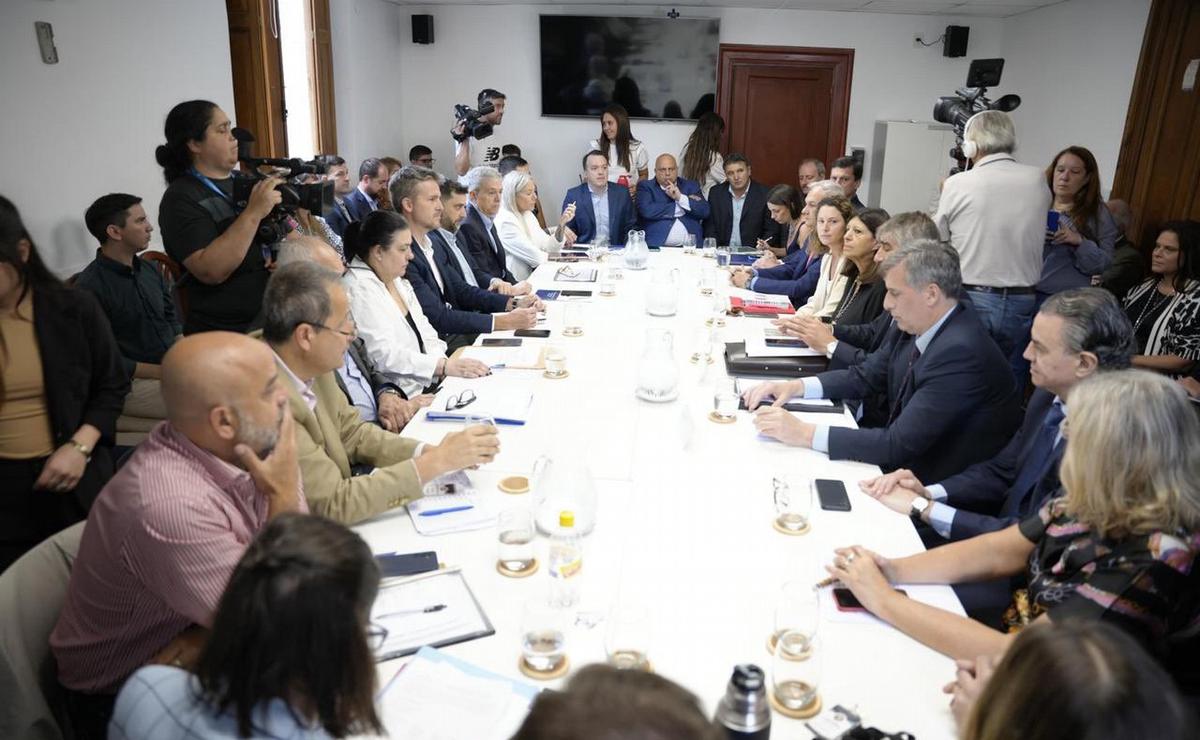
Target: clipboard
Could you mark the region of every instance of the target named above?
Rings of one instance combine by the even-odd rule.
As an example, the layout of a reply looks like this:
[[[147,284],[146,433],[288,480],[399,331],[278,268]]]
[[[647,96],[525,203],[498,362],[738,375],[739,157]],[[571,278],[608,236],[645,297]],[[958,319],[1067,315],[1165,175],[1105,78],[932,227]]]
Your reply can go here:
[[[404,579],[390,585],[385,582],[381,585],[371,612],[371,622],[388,630],[387,638],[376,652],[376,660],[380,662],[414,654],[423,647],[442,647],[494,635],[495,629],[459,569],[444,569]],[[429,613],[401,613],[424,608],[434,604],[444,605],[443,609]]]

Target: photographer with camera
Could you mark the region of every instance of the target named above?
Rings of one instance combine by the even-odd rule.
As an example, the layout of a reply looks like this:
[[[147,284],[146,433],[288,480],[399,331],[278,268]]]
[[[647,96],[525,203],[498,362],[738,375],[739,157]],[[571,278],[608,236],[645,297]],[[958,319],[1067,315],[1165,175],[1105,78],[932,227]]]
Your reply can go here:
[[[487,88],[480,91],[477,97],[478,110],[473,110],[465,105],[455,105],[456,122],[450,133],[455,141],[455,172],[461,178],[473,167],[484,165],[496,166],[501,158],[501,146],[472,146],[471,138],[481,140],[491,135],[495,126],[500,125],[506,106],[506,98],[504,94],[494,89]]]
[[[176,105],[167,116],[164,131],[167,144],[158,146],[154,154],[168,184],[160,204],[159,217],[165,251],[186,270],[179,286],[186,291],[188,308],[183,327],[185,335],[217,329],[242,333],[256,328],[269,272],[270,248],[258,240],[259,225],[283,199],[277,188],[284,180],[270,176],[255,182],[243,209],[235,201],[233,170],[238,161],[238,147],[228,115],[213,102],[193,99]]]
[[[1011,117],[1001,110],[985,110],[970,117],[963,130],[962,154],[974,163],[972,168],[946,179],[935,219],[942,239],[950,242],[960,256],[963,288],[967,292],[980,319],[1014,368],[1014,375],[1023,381],[1026,370],[1020,355],[1024,349],[1036,307],[1035,287],[1041,277],[1047,213],[1051,202],[1044,172],[1038,167],[1017,163],[1012,154],[1016,147],[1015,131]]]

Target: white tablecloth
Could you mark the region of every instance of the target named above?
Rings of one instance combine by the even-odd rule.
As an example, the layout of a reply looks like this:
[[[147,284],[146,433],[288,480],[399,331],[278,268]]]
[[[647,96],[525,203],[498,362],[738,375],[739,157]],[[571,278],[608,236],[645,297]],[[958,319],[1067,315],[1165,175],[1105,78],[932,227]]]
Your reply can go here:
[[[819,580],[835,546],[861,544],[889,556],[903,556],[923,549],[911,522],[860,493],[856,482],[879,472],[874,466],[841,461],[758,437],[746,411],[728,426],[709,422],[714,382],[726,377],[720,356],[708,367],[688,362],[704,333],[711,302],[697,287],[701,270],[716,270],[713,260],[668,249],[651,256],[651,267],[678,268],[679,310],[672,318],[653,318],[643,311],[650,272],[624,270],[615,297],[599,297],[597,284],[553,283],[555,264],[542,265],[531,278],[537,288],[593,289],[597,293],[583,305],[584,336],[562,337],[562,302],[548,304],[549,341],[566,352],[568,379],[544,380],[539,371],[501,370],[481,382],[449,378],[434,405],[465,387],[502,389],[508,372],[536,378],[530,421],[525,427],[499,427],[502,449],[495,462],[469,474],[476,488],[499,508],[531,507],[532,496],[500,493],[496,482],[509,475],[529,475],[535,458],[546,453],[558,460],[581,456],[594,475],[599,496],[597,527],[585,541],[581,611],[603,615],[617,598],[649,606],[654,627],[650,657],[656,671],[697,693],[711,715],[735,664],[752,661],[770,673],[771,658],[766,649],[779,589],[789,579]],[[836,704],[858,709],[866,724],[890,731],[908,730],[922,740],[954,737],[953,721],[941,686],[953,678],[953,662],[881,623],[823,620],[818,635],[824,664],[820,690],[826,710]],[[541,571],[523,580],[497,574],[495,529],[428,537],[416,534],[405,511],[398,510],[356,528],[376,552],[436,550],[442,562],[460,567],[496,629],[496,635],[444,648],[449,654],[517,679],[523,602],[548,588],[546,538],[536,540]],[[773,531],[772,475],[779,474],[844,480],[852,505],[851,513],[826,512],[814,503],[811,533],[793,538]],[[635,376],[648,327],[671,328],[680,374],[680,399],[656,405],[634,398]],[[590,628],[576,626],[567,637],[573,667],[604,660],[605,623]],[[458,424],[425,422],[420,416],[405,429],[405,435],[435,443]],[[962,613],[949,587],[908,587],[909,594]],[[720,339],[735,342],[764,324],[765,318],[729,318]],[[772,738],[810,738],[802,722],[774,715]],[[816,414],[809,420],[853,426],[851,417]],[[398,660],[379,664],[382,682],[396,673]],[[722,279],[724,292],[744,295]]]

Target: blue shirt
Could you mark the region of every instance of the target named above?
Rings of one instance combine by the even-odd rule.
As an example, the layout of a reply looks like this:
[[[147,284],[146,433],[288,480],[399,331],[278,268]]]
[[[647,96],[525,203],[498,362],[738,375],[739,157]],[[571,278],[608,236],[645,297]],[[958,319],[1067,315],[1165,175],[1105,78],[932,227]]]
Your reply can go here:
[[[602,238],[608,241],[609,233],[609,218],[607,192],[607,188],[598,193],[589,186],[589,190],[591,197],[596,226],[596,231],[593,243]]]
[[[732,203],[732,228],[730,238],[729,246],[736,247],[742,246],[740,234],[740,221],[742,217],[743,210],[748,192],[748,188],[740,197],[734,194],[731,188],[730,192]]]
[[[484,231],[487,236],[489,242],[492,246],[493,251],[496,251],[497,246],[492,236],[492,231],[494,227],[494,220],[477,208],[472,203],[468,207],[472,208],[480,217],[484,225]]]
[[[479,287],[474,271],[468,262],[457,244],[456,238],[456,234],[445,229],[439,228],[438,231],[444,239],[452,254],[457,261],[462,271],[465,280],[473,287]]]
[[[155,665],[141,668],[130,677],[118,695],[109,727],[109,740],[172,740],[233,739],[239,737],[236,716],[230,711],[218,713],[200,698],[199,684],[193,675],[180,668]],[[252,736],[290,740],[294,739],[324,740],[330,737],[321,726],[309,726],[303,723],[283,700],[275,699],[256,708],[253,714]]]
[[[928,329],[916,337],[914,343],[919,352],[923,354],[940,328],[956,310],[957,305],[949,310]],[[803,380],[804,393],[802,398],[809,399],[820,399],[824,397],[823,388],[818,377],[814,377]],[[829,426],[817,426],[814,430],[812,449],[821,452],[828,453],[828,442]]]
[[[377,418],[377,403],[369,381],[361,372],[357,364],[348,350],[343,357],[343,364],[337,371],[350,395],[353,405],[359,412],[360,416],[364,422],[375,422]]]

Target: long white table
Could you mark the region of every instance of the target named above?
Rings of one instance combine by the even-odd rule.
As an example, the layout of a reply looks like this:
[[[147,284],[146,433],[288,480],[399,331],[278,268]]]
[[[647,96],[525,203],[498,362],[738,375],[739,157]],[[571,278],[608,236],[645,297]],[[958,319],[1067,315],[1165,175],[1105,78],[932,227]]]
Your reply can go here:
[[[834,547],[858,543],[889,556],[903,556],[923,549],[911,523],[858,491],[857,481],[879,473],[875,466],[831,460],[824,454],[793,448],[757,436],[747,411],[727,426],[709,422],[714,380],[726,378],[722,359],[703,367],[689,362],[712,304],[698,289],[700,270],[716,270],[713,259],[668,250],[650,255],[650,265],[679,268],[679,311],[672,318],[649,317],[644,309],[649,273],[624,270],[615,297],[599,297],[597,283],[554,283],[555,262],[539,267],[530,280],[538,288],[589,289],[595,293],[584,305],[584,336],[562,337],[562,302],[547,304],[549,341],[566,352],[569,378],[544,380],[539,371],[506,369],[480,381],[447,380],[434,406],[441,409],[446,396],[469,386],[483,393],[520,373],[536,380],[531,418],[525,427],[500,426],[501,452],[493,463],[469,474],[474,486],[500,509],[533,506],[532,494],[510,495],[497,490],[498,480],[510,475],[530,475],[534,459],[545,453],[558,460],[581,456],[594,475],[599,498],[597,525],[585,542],[581,611],[604,614],[617,598],[647,604],[653,617],[650,658],[656,671],[697,693],[711,715],[735,664],[752,661],[770,673],[771,659],[766,647],[781,584],[794,579],[820,580]],[[941,685],[953,678],[953,662],[883,624],[825,620],[817,632],[823,658],[821,693],[826,710],[837,704],[858,709],[866,724],[890,731],[907,730],[923,740],[955,737],[953,722]],[[436,550],[442,562],[459,566],[496,629],[496,635],[443,648],[448,653],[500,674],[527,681],[518,670],[522,604],[548,587],[546,538],[536,540],[541,571],[525,579],[505,578],[496,572],[497,541],[495,528],[431,537],[418,536],[403,509],[356,527],[375,552]],[[851,513],[826,512],[814,503],[811,533],[789,537],[775,532],[771,477],[780,473],[843,480],[850,495]],[[680,399],[664,405],[635,398],[635,378],[647,327],[671,328],[680,375]],[[605,623],[571,628],[567,647],[573,668],[605,660]],[[423,414],[408,425],[404,434],[433,443],[460,425],[424,421]],[[908,593],[962,613],[951,588],[916,585]],[[722,341],[738,341],[766,320],[730,317],[722,331]],[[811,738],[802,722],[774,715],[772,738]],[[808,420],[852,426],[851,417],[817,413]],[[399,660],[379,664],[381,682],[395,674]]]

